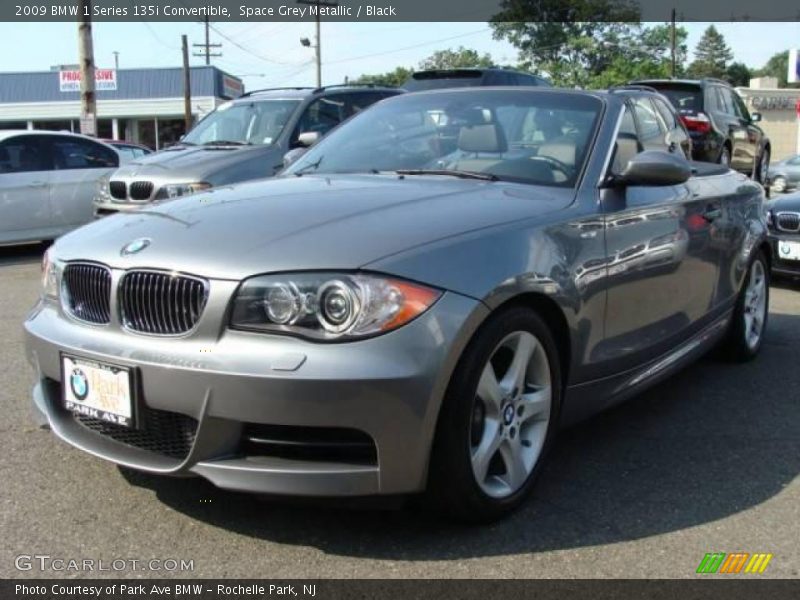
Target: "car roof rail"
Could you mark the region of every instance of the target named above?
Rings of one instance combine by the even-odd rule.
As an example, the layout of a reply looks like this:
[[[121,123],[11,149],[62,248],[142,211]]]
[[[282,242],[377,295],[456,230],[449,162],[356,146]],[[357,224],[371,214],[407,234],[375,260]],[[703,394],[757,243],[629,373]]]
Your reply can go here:
[[[608,91],[611,93],[618,91],[631,91],[636,90],[653,92],[660,93],[659,90],[654,87],[648,85],[640,84],[625,84],[621,85],[615,86],[610,87]]]
[[[727,81],[723,79],[719,78],[709,77],[705,77],[701,79],[703,80],[701,81],[707,81],[717,83],[721,83],[730,86],[731,84]]]
[[[248,97],[257,94],[267,92],[276,91],[295,90],[299,91],[313,89],[309,87],[299,86],[290,86],[288,87],[279,87],[258,89],[246,92],[234,99],[235,100],[241,98]]]
[[[318,87],[313,89],[312,93],[317,94],[332,88],[357,88],[361,87],[366,88],[395,89],[400,89],[399,87],[372,83],[363,83],[353,82],[351,83],[334,84]]]

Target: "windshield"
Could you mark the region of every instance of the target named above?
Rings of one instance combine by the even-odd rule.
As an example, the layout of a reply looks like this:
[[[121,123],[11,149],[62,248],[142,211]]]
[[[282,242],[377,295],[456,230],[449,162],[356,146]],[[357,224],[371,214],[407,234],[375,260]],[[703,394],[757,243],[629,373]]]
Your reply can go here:
[[[655,88],[663,95],[667,97],[675,108],[680,112],[698,112],[702,110],[703,99],[702,92],[697,86],[679,85],[658,85],[648,84]]]
[[[274,142],[280,135],[290,117],[299,104],[299,100],[288,100],[261,100],[249,102],[236,102],[222,105],[197,124],[184,138],[182,142],[199,145],[220,143],[268,145]]]
[[[460,176],[477,172],[487,178],[566,187],[574,186],[585,162],[602,107],[600,99],[585,94],[538,91],[527,88],[518,90],[502,90],[440,91],[398,96],[368,109],[341,126],[289,167],[285,174],[375,172],[402,171],[409,175],[438,174]]]

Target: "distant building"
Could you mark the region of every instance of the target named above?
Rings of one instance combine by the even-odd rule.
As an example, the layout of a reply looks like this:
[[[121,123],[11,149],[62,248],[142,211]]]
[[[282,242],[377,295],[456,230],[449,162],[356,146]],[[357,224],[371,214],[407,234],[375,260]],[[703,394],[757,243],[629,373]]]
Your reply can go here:
[[[770,139],[772,147],[772,160],[779,160],[795,154],[800,154],[800,126],[797,113],[797,104],[800,99],[800,89],[778,88],[778,79],[771,77],[750,79],[750,87],[744,88],[737,88],[738,93],[742,96],[750,112],[758,112],[762,114],[763,120],[759,125],[766,133]]]
[[[96,80],[98,115],[98,137],[132,141],[158,149],[175,142],[185,133],[184,117],[183,70],[179,68],[97,69]],[[12,72],[0,73],[0,129],[10,128],[79,131],[80,125],[79,75],[74,65],[62,65],[42,72]],[[220,104],[243,93],[244,89],[241,80],[212,66],[198,66],[190,68],[192,113],[195,119],[201,118]]]

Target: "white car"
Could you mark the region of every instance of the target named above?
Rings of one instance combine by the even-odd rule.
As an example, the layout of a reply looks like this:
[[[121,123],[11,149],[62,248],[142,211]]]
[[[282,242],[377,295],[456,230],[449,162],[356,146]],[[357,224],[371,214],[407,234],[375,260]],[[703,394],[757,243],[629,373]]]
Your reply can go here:
[[[85,136],[68,133],[30,130],[0,130],[0,244],[53,239],[93,219],[92,203],[98,180],[118,167],[120,162],[119,153],[112,147]]]

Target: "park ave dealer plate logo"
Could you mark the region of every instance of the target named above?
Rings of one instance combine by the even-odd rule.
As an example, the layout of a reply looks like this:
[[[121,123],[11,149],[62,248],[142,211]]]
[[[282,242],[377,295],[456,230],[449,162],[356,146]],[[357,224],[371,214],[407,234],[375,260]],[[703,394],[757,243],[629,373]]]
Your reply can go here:
[[[151,240],[147,238],[140,238],[130,242],[123,247],[121,251],[121,255],[124,256],[132,255],[141,252],[151,244]]]

